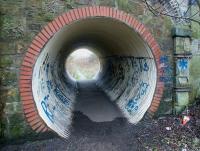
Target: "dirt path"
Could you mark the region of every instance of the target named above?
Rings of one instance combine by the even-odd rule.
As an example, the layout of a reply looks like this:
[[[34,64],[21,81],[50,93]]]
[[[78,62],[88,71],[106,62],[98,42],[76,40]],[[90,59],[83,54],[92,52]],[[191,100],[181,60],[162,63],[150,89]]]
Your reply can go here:
[[[2,151],[141,151],[200,151],[200,104],[189,108],[190,121],[186,124],[182,126],[181,121],[178,117],[165,117],[155,120],[147,121],[143,121],[135,125],[131,125],[123,118],[118,118],[111,122],[100,122],[100,123],[92,121],[86,116],[80,112],[76,112],[74,118],[73,123],[73,127],[71,135],[67,141],[65,141],[60,138],[55,138],[43,140],[44,141],[24,142],[23,144],[13,145],[8,145],[2,148]]]
[[[92,121],[97,122],[111,121],[118,117],[123,117],[120,110],[118,109],[117,105],[112,102],[100,88],[99,89],[95,82],[95,81],[83,81],[77,83],[78,91],[77,97],[76,98],[75,111],[80,111],[89,117]]]

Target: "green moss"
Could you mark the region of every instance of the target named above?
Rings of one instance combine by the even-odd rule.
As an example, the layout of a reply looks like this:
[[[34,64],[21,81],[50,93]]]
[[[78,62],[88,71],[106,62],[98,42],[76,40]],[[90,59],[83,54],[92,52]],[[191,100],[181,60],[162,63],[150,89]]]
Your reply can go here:
[[[21,136],[22,134],[23,136],[23,127],[22,127],[19,125],[14,125],[11,129],[10,131],[13,138],[14,136],[16,138]]]
[[[0,143],[3,142],[4,138],[5,124],[5,122],[4,124],[2,118],[0,118]]]
[[[3,71],[5,70],[1,71],[0,70],[0,75],[1,85],[3,86],[7,86],[11,85],[16,84],[17,78],[17,76],[15,72]]]
[[[24,43],[30,43],[36,35],[35,33],[31,32],[28,34],[24,35],[23,40]]]
[[[184,111],[184,109],[187,107],[185,106],[175,106],[174,109],[174,113],[178,115],[179,114]]]
[[[155,116],[160,117],[158,116],[169,114],[173,113],[172,112],[172,102],[170,101],[163,101],[163,99],[160,103],[158,110],[159,111],[157,111]]]
[[[3,4],[5,5],[2,5],[1,10],[1,12],[5,13],[5,14],[9,12],[9,15],[13,15],[18,16],[22,15],[21,8],[17,5],[13,5],[11,6],[7,4]]]
[[[0,94],[0,143],[2,138],[3,139],[4,136],[5,124],[3,121],[3,117],[5,104],[5,100],[2,99],[2,91]]]
[[[24,135],[24,120],[22,115],[20,114],[11,114],[7,116],[7,121],[6,126],[5,137],[8,138],[17,138],[23,135]]]
[[[1,56],[0,59],[0,67],[4,68],[5,67],[10,67],[13,63],[13,58],[9,56]]]
[[[49,22],[53,20],[54,19],[54,15],[51,13],[45,13],[43,17],[44,21]]]
[[[115,0],[116,4],[119,9],[126,9],[128,6],[128,0]]]
[[[0,42],[0,54],[14,54],[15,52],[15,43],[12,43],[8,42],[10,43],[4,42]]]
[[[193,56],[192,60],[191,58],[190,67],[190,72],[192,77],[195,78],[200,78],[199,75],[200,75],[200,71],[199,64],[200,56]]]
[[[12,3],[10,4],[17,3],[15,4],[22,3],[24,2],[24,0],[14,0],[16,1],[10,0],[0,0],[1,3],[6,3],[7,4]]]
[[[192,37],[195,38],[199,39],[200,37],[200,24],[195,22],[191,22],[192,32],[193,30],[192,35]],[[197,5],[193,5],[191,9],[192,13],[193,16],[198,10],[199,12],[199,7]],[[199,14],[198,14],[194,16],[193,17],[194,20],[199,20]]]
[[[1,26],[2,26],[1,28],[0,37],[5,40],[9,39],[11,40],[18,39],[23,37],[23,32],[24,28],[22,24],[23,22],[24,21],[20,18],[15,17],[14,15],[12,16],[8,15],[4,15],[3,17],[3,14],[1,19],[2,21]]]
[[[169,17],[164,17],[164,24],[166,29],[169,29],[170,32],[170,28],[171,30],[173,26],[172,21]]]
[[[107,6],[114,7],[115,5],[115,0],[98,0],[99,5]]]
[[[192,22],[192,37],[198,39],[200,38],[200,25],[198,23]]]

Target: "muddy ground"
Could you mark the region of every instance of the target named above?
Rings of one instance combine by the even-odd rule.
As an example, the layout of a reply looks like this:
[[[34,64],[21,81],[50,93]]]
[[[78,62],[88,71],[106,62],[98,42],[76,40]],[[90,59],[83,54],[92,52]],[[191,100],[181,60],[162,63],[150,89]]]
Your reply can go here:
[[[173,150],[182,151],[200,151],[200,104],[196,104],[188,109],[187,112],[185,111],[182,116],[172,117],[173,116],[163,117],[157,119],[149,121],[143,121],[135,125],[131,125],[123,118],[118,118],[111,122],[101,122],[103,123],[94,122],[89,119],[84,115],[77,111],[75,114],[72,133],[68,140],[64,140],[54,135],[49,138],[42,140],[30,141],[26,141],[16,144],[12,142],[12,144],[7,144],[0,150],[5,151],[135,151],[139,150],[144,151],[144,150],[151,151],[169,151]],[[190,117],[190,121],[183,125],[181,118],[185,115]]]

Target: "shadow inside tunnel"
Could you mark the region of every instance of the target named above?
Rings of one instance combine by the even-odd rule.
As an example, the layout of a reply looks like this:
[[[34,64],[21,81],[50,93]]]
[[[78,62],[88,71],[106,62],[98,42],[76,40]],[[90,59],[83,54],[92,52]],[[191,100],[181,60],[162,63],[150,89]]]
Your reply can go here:
[[[97,86],[96,81],[97,80],[86,80],[84,81],[78,81],[77,84],[78,89],[78,93],[76,97],[75,105],[74,109],[75,111],[79,111],[83,114],[85,115],[91,120],[95,122],[101,122],[112,121],[116,118],[120,117],[124,117],[123,116],[121,112],[115,103],[112,101],[110,99],[106,94],[101,88]]]

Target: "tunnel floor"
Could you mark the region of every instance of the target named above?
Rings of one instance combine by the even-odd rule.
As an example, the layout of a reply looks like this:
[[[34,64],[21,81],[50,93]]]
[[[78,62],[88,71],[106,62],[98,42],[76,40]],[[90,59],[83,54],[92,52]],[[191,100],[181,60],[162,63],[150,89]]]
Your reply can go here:
[[[78,89],[78,93],[76,97],[75,111],[79,111],[83,113],[84,115],[88,116],[89,119],[95,122],[100,122],[111,121],[118,117],[123,117],[123,116],[120,111],[117,107],[101,89],[96,85],[96,81],[94,80],[91,80],[87,81],[79,81],[77,84]]]

